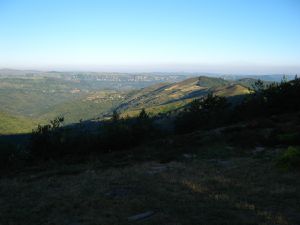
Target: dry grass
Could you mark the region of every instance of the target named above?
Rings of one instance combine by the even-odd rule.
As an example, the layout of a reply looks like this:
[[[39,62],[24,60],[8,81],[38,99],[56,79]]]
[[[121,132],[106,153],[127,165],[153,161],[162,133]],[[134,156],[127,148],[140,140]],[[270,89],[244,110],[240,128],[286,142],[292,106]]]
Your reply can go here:
[[[273,163],[266,160],[247,157],[249,158],[233,158],[226,161],[214,160],[193,159],[163,164],[152,162],[148,162],[116,168],[101,168],[101,162],[96,162],[72,166],[55,166],[41,172],[25,172],[14,177],[0,179],[0,224],[6,225],[53,224],[63,225],[84,224],[101,224],[105,225],[118,224],[180,224],[217,224],[300,224],[299,205],[300,196],[299,192],[300,184],[299,173],[283,173],[275,169]],[[151,217],[141,221],[131,222],[127,220],[129,216],[153,210],[155,214]]]

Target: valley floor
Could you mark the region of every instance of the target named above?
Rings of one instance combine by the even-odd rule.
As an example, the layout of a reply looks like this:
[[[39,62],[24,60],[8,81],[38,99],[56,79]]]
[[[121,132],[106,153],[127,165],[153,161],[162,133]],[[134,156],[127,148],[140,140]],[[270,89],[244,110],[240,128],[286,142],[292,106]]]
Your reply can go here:
[[[32,169],[10,177],[0,178],[0,225],[57,224],[61,225],[98,224],[108,225],[143,224],[185,225],[200,224],[300,224],[300,174],[295,172],[283,172],[275,168],[271,156],[262,152],[268,150],[256,149],[252,155],[222,159],[203,159],[197,154],[183,154],[181,159],[164,163],[151,160],[143,163],[128,164],[120,162],[112,167],[105,167],[101,161],[75,165],[53,166],[42,169]]]

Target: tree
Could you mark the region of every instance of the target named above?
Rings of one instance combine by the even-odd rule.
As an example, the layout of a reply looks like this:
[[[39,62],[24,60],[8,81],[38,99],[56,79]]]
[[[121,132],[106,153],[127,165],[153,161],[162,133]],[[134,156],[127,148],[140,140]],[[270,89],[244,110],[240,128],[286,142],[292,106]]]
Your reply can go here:
[[[192,101],[189,107],[189,111],[192,113],[205,113],[203,112],[211,113],[214,111],[219,110],[223,110],[221,109],[227,108],[228,105],[225,97],[215,96],[211,93],[210,93],[205,97],[200,98],[202,99],[196,99]]]
[[[252,85],[252,92],[253,90],[255,94],[260,93],[265,89],[265,86],[263,82],[264,81],[258,80]]]
[[[193,100],[190,104],[187,111],[183,112],[176,118],[175,123],[175,128],[177,132],[182,133],[190,132],[196,129],[202,129],[216,126],[228,122],[228,115],[230,110],[228,108],[229,105],[225,97],[215,96],[210,92],[208,95],[199,99]]]
[[[31,135],[30,150],[34,157],[37,157],[45,159],[56,157],[60,154],[60,150],[64,147],[62,147],[63,141],[61,127],[64,121],[64,117],[60,116],[50,121],[50,123],[45,125],[41,125],[39,124],[37,128],[33,130]]]
[[[195,113],[199,112],[201,107],[201,100],[199,99],[195,99],[190,103],[189,110],[190,112]]]
[[[120,114],[115,110],[113,111],[112,120],[113,122],[117,122],[120,118]]]
[[[139,114],[138,119],[141,120],[148,120],[149,118],[149,116],[146,112],[144,108],[143,108]]]
[[[281,83],[285,83],[288,82],[288,79],[286,75],[283,75],[282,80],[281,78]]]
[[[55,119],[50,121],[50,123],[52,130],[56,129],[60,127],[62,126],[60,125],[62,125],[64,121],[64,117],[60,116],[56,117]]]

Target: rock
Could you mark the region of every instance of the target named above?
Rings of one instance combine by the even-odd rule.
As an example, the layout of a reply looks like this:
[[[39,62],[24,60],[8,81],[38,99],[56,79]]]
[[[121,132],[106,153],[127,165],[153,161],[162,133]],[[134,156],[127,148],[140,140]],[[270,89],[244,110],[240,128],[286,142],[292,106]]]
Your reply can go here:
[[[221,160],[217,161],[218,164],[223,167],[231,167],[232,165],[232,161],[228,160]]]
[[[196,155],[194,154],[183,154],[183,157],[187,159],[191,159],[196,157]]]
[[[149,171],[146,172],[151,175],[154,174],[160,173],[166,170],[167,170],[168,167],[164,165],[158,165],[160,166],[155,166],[151,167],[151,170]]]
[[[264,147],[258,146],[253,150],[254,155],[255,154],[260,153],[264,151],[266,149]]]
[[[131,221],[137,221],[147,219],[151,217],[155,214],[154,211],[149,211],[142,213],[138,214],[128,217],[128,220]]]

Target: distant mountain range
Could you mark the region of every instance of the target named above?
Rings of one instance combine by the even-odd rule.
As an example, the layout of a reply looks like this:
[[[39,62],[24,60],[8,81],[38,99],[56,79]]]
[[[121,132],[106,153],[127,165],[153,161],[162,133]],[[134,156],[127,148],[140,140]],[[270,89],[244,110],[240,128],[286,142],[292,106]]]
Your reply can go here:
[[[162,113],[179,108],[187,104],[193,100],[209,93],[226,97],[239,96],[250,93],[248,89],[257,80],[252,78],[243,78],[238,80],[204,76],[194,77],[176,75],[130,74],[96,73],[74,73],[28,71],[0,70],[0,114],[1,118],[0,129],[0,134],[29,132],[39,123],[44,123],[59,115],[64,116],[67,124],[80,122],[78,120],[101,119],[110,115],[113,110],[117,110],[124,116],[128,115],[130,116],[135,115],[143,108],[153,114]]]
[[[63,78],[69,80],[86,80],[111,81],[116,82],[120,81],[125,82],[125,81],[138,82],[171,82],[177,82],[184,79],[191,77],[197,77],[202,76],[222,78],[228,80],[237,80],[245,78],[261,79],[267,81],[273,81],[280,82],[284,76],[288,80],[294,79],[295,74],[265,74],[261,75],[249,74],[226,74],[218,73],[196,72],[158,72],[132,73],[110,72],[100,72],[78,71],[70,71],[66,72],[58,71],[49,71],[27,70],[20,70],[5,68],[2,69],[0,69],[0,77],[28,77],[26,78],[35,77],[40,77]]]

